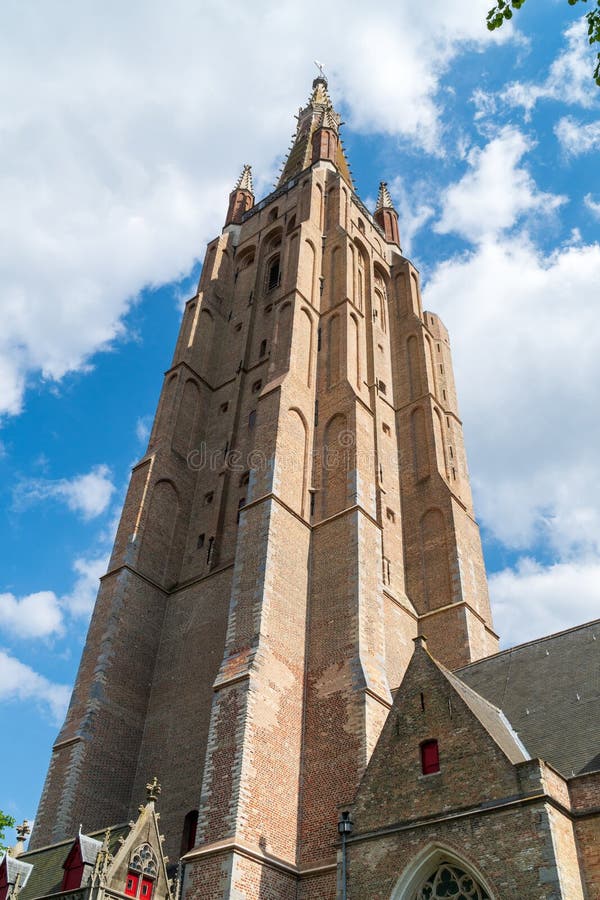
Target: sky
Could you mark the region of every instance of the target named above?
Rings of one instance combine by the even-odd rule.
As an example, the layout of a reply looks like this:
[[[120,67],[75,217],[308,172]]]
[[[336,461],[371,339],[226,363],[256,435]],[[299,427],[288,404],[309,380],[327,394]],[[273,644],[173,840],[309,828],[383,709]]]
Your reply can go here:
[[[144,452],[162,380],[170,362],[184,301],[195,292],[206,242],[221,231],[230,191],[244,163],[252,163],[257,199],[270,193],[316,70],[312,60],[324,61],[331,95],[344,120],[344,139],[359,195],[372,210],[380,179],[387,180],[399,214],[403,250],[421,271],[425,307],[438,313],[449,328],[476,509],[482,531],[495,623],[505,648],[600,616],[600,509],[598,385],[600,381],[600,329],[597,325],[600,277],[600,90],[592,83],[593,54],[586,42],[581,9],[562,0],[530,0],[505,28],[491,34],[484,27],[490,0],[396,2],[244,0],[131,0],[127,3],[4,0],[0,11],[0,663],[0,810],[33,820],[53,742],[64,717],[100,575],[104,572],[131,467]]]

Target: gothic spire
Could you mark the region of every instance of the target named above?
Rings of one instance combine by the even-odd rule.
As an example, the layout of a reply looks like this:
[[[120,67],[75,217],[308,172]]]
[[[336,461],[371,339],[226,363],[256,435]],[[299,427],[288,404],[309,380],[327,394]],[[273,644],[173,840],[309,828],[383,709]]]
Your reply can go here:
[[[277,186],[281,186],[291,178],[310,166],[317,159],[322,158],[331,160],[347,183],[353,188],[352,177],[339,136],[341,117],[335,110],[328,92],[328,84],[324,75],[320,74],[313,81],[311,94],[305,107],[300,109],[297,117],[298,121],[297,129]],[[329,132],[332,138],[324,143],[314,138],[322,130]],[[324,152],[323,145],[327,148]]]
[[[245,190],[252,194],[254,193],[252,176],[251,165],[245,164],[235,186],[235,190]]]
[[[388,189],[387,182],[381,181],[380,183],[375,212],[385,208],[394,209],[394,207],[391,196]]]
[[[388,189],[387,182],[381,181],[374,215],[375,222],[379,225],[383,232],[387,241],[400,245],[398,222],[398,213],[394,207],[392,199]]]
[[[229,199],[229,206],[224,227],[234,224],[239,225],[245,212],[247,212],[254,204],[254,196],[251,167],[249,164],[245,164],[232,192]]]

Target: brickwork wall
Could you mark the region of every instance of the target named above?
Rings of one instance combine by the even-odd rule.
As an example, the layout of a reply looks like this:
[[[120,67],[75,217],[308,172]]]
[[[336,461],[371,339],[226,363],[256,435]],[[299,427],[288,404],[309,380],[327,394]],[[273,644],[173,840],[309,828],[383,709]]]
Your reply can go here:
[[[583,900],[584,896],[582,880],[573,824],[570,818],[559,810],[549,806],[547,811],[552,838],[555,858],[555,864],[559,882],[563,897],[575,900]]]
[[[461,659],[475,659],[497,651],[497,639],[492,630],[491,617],[479,531],[474,520],[461,424],[458,414],[447,330],[436,315],[422,312],[417,272],[405,261],[397,263],[392,274],[392,308],[390,312],[393,382],[400,461],[406,590],[418,613],[426,616],[433,609],[448,609],[435,624],[423,623],[423,630],[431,633],[432,652],[450,667],[461,665]],[[475,619],[450,607],[457,603],[466,603],[475,612]],[[438,640],[447,628],[452,640]]]
[[[165,596],[160,590],[127,569],[122,568],[104,578],[95,608],[65,724],[59,734],[42,796],[30,845],[31,849],[64,839],[76,833],[80,823],[86,833],[127,819],[132,783],[145,722],[149,685],[151,681],[165,607]]]
[[[129,816],[133,818],[150,774],[158,777],[167,803],[161,805],[161,821],[165,836],[165,851],[173,860],[179,856],[185,814],[198,808],[213,693],[213,684],[220,666],[228,615],[232,568],[209,575],[198,582],[171,595],[166,610],[160,645],[157,654],[145,725],[130,802]],[[211,641],[206,641],[206,634],[211,634]]]
[[[94,806],[93,825],[119,820],[136,808],[146,780],[156,773],[164,785],[161,809],[171,855],[176,857],[185,813],[200,806],[198,845],[233,837],[289,863],[319,866],[336,858],[338,804],[349,802],[374,748],[408,661],[418,615],[458,600],[474,608],[455,607],[438,622],[440,656],[455,665],[494,649],[477,528],[473,522],[447,335],[437,317],[422,312],[417,273],[381,235],[330,163],[323,161],[209,244],[196,296],[186,306],[171,367],[166,374],[147,453],[134,470],[107,579],[94,616],[71,710],[60,739],[83,735],[84,741],[64,748],[51,768],[35,836],[64,834]],[[258,882],[265,896],[287,896],[276,870],[232,854],[195,860],[192,894],[203,896],[252,896]],[[326,897],[331,896],[332,876],[312,876],[314,888]],[[99,778],[110,787],[110,800],[99,802]],[[424,549],[429,563],[425,576],[420,565]]]
[[[338,896],[337,883],[337,874],[336,869],[318,874],[302,876],[300,877],[297,889],[297,900],[337,900]]]
[[[588,774],[576,776],[568,781],[572,807],[582,817],[575,819],[574,823],[575,833],[581,866],[589,900],[599,900],[600,896],[600,773],[596,771]]]
[[[482,722],[476,717],[422,647],[417,648],[350,811],[355,824],[349,847],[348,897],[388,898],[406,893],[391,894],[398,884],[413,891],[434,871],[441,857],[428,857],[426,850],[438,848],[463,869],[480,876],[496,898],[526,898],[533,900],[583,897],[571,817],[548,803],[546,797],[569,802],[564,779],[536,759],[512,764]],[[440,771],[423,775],[419,748],[423,740],[438,740]]]
[[[446,848],[473,874],[480,872],[489,886],[495,900],[575,900],[583,895],[575,887],[575,893],[567,893],[571,886],[561,887],[557,877],[557,869],[547,809],[541,804],[460,819],[434,824],[423,824],[417,828],[350,844],[348,858],[348,900],[389,900],[405,869],[421,854],[436,847]],[[424,865],[419,882],[424,882],[431,873],[431,868]]]

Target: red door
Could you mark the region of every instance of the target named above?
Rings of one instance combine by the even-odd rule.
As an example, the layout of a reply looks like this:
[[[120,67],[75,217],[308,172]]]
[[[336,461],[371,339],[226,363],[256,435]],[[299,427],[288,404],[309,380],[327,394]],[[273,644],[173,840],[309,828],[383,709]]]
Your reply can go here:
[[[142,877],[141,900],[148,900],[152,897],[153,887],[153,882],[150,878]]]

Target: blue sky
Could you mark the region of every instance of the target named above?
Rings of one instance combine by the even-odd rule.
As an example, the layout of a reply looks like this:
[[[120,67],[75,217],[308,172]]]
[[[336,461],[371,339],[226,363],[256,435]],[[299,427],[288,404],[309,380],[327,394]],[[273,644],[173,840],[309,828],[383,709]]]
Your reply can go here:
[[[33,819],[50,753],[75,674],[99,575],[103,572],[131,466],[142,455],[165,369],[170,362],[183,301],[194,291],[206,242],[221,229],[229,192],[244,162],[253,163],[257,196],[268,194],[315,72],[312,59],[325,61],[333,100],[345,119],[344,138],[360,196],[372,208],[380,179],[387,179],[399,212],[403,247],[422,272],[426,307],[438,312],[449,327],[477,511],[482,527],[496,623],[505,647],[600,615],[600,480],[598,476],[600,337],[597,321],[600,277],[600,90],[592,83],[593,55],[584,40],[580,9],[562,0],[530,0],[507,28],[490,36],[483,25],[488,2],[375,3],[368,10],[363,3],[204,3],[176,0],[167,8],[156,1],[73,5],[62,0],[33,5],[7,0],[0,13],[1,164],[0,247],[0,466],[2,566],[0,570],[0,719],[5,739],[0,750],[0,809]]]

